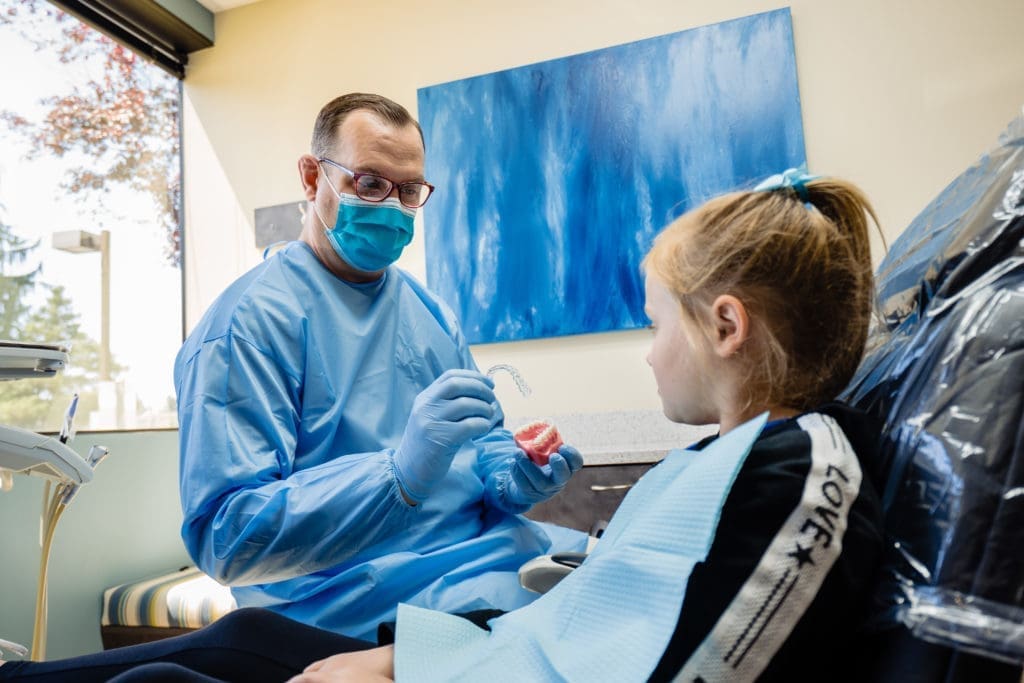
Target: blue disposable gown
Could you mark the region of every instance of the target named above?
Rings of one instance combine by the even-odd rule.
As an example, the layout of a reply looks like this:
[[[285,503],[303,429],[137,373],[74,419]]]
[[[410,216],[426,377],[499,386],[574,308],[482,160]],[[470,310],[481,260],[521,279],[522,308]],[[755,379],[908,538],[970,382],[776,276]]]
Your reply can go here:
[[[501,426],[461,448],[448,473],[424,504],[409,506],[400,495],[393,469],[393,451],[399,445],[415,396],[449,368],[476,368],[452,313],[408,274],[392,266],[378,282],[361,285],[339,280],[321,264],[307,245],[296,241],[234,282],[216,301],[186,341],[174,364],[180,426],[180,490],[184,516],[182,536],[197,565],[217,580],[230,585],[240,606],[264,606],[300,621],[359,638],[373,639],[378,622],[394,619],[398,602],[451,612],[488,608],[511,610],[536,597],[519,586],[516,572],[521,564],[539,554],[584,549],[585,533],[530,521],[516,514],[526,509],[504,500],[504,474],[510,458],[519,457],[510,433]]]

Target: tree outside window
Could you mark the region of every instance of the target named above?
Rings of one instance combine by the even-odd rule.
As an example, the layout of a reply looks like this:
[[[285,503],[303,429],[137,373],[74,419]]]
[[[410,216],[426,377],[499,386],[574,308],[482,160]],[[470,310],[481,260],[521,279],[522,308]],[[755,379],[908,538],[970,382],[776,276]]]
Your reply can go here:
[[[56,431],[73,394],[79,394],[78,429],[175,427],[172,375],[173,357],[181,342],[180,95],[178,81],[124,47],[42,0],[0,0],[0,137],[0,338],[23,342],[62,343],[71,347],[70,366],[56,378],[0,382],[0,422],[43,431]],[[53,234],[66,231],[109,232],[109,377],[103,377],[101,261],[100,253],[69,253],[54,249]]]

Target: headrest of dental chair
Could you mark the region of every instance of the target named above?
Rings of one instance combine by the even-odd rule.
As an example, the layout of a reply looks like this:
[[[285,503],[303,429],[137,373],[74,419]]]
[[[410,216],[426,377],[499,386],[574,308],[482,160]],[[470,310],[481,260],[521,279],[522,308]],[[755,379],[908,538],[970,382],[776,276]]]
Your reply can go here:
[[[912,222],[892,246],[876,275],[876,288],[886,327],[893,330],[908,323],[913,324],[934,299],[950,299],[993,267],[1014,255],[1021,256],[1021,227],[1018,219],[1024,214],[1024,169],[1021,164],[1024,142],[1024,114],[1013,120],[1001,136],[998,144],[941,191]]]
[[[870,649],[877,654],[869,679],[930,682],[964,680],[1019,681],[1024,648],[1024,532],[1024,182],[1024,117],[1016,118],[1001,138],[999,144],[944,189],[894,243],[876,275],[880,315],[869,336],[868,354],[843,398],[878,416],[885,425],[879,466],[888,543],[871,625],[876,629]]]

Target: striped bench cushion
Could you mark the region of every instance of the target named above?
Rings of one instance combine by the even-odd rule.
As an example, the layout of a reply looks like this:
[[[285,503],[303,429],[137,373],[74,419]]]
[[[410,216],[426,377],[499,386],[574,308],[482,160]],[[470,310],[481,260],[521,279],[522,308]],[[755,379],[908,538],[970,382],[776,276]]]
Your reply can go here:
[[[102,625],[198,628],[211,623],[237,606],[229,588],[218,583],[195,567],[184,567],[176,571],[156,577],[111,587],[105,590],[103,600]]]

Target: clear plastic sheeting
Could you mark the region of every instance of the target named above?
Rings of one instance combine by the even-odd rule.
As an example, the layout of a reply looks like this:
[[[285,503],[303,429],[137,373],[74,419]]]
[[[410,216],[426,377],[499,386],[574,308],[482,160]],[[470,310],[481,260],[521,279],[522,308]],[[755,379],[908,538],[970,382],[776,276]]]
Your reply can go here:
[[[999,144],[948,186],[920,214],[893,245],[877,274],[880,314],[869,339],[869,352],[844,398],[881,418],[885,424],[879,475],[889,541],[874,623],[879,627],[909,626],[914,635],[938,644],[1006,661],[1020,662],[1024,644],[1022,629],[1003,628],[1007,613],[1020,619],[1024,596],[1024,318],[1024,117],[1016,118],[1000,139]],[[965,605],[969,605],[971,629],[965,625]]]
[[[902,621],[917,638],[943,645],[948,645],[1013,664],[1024,663],[1024,610],[956,592],[927,587],[919,587],[909,594],[910,600],[908,607],[901,612]]]

